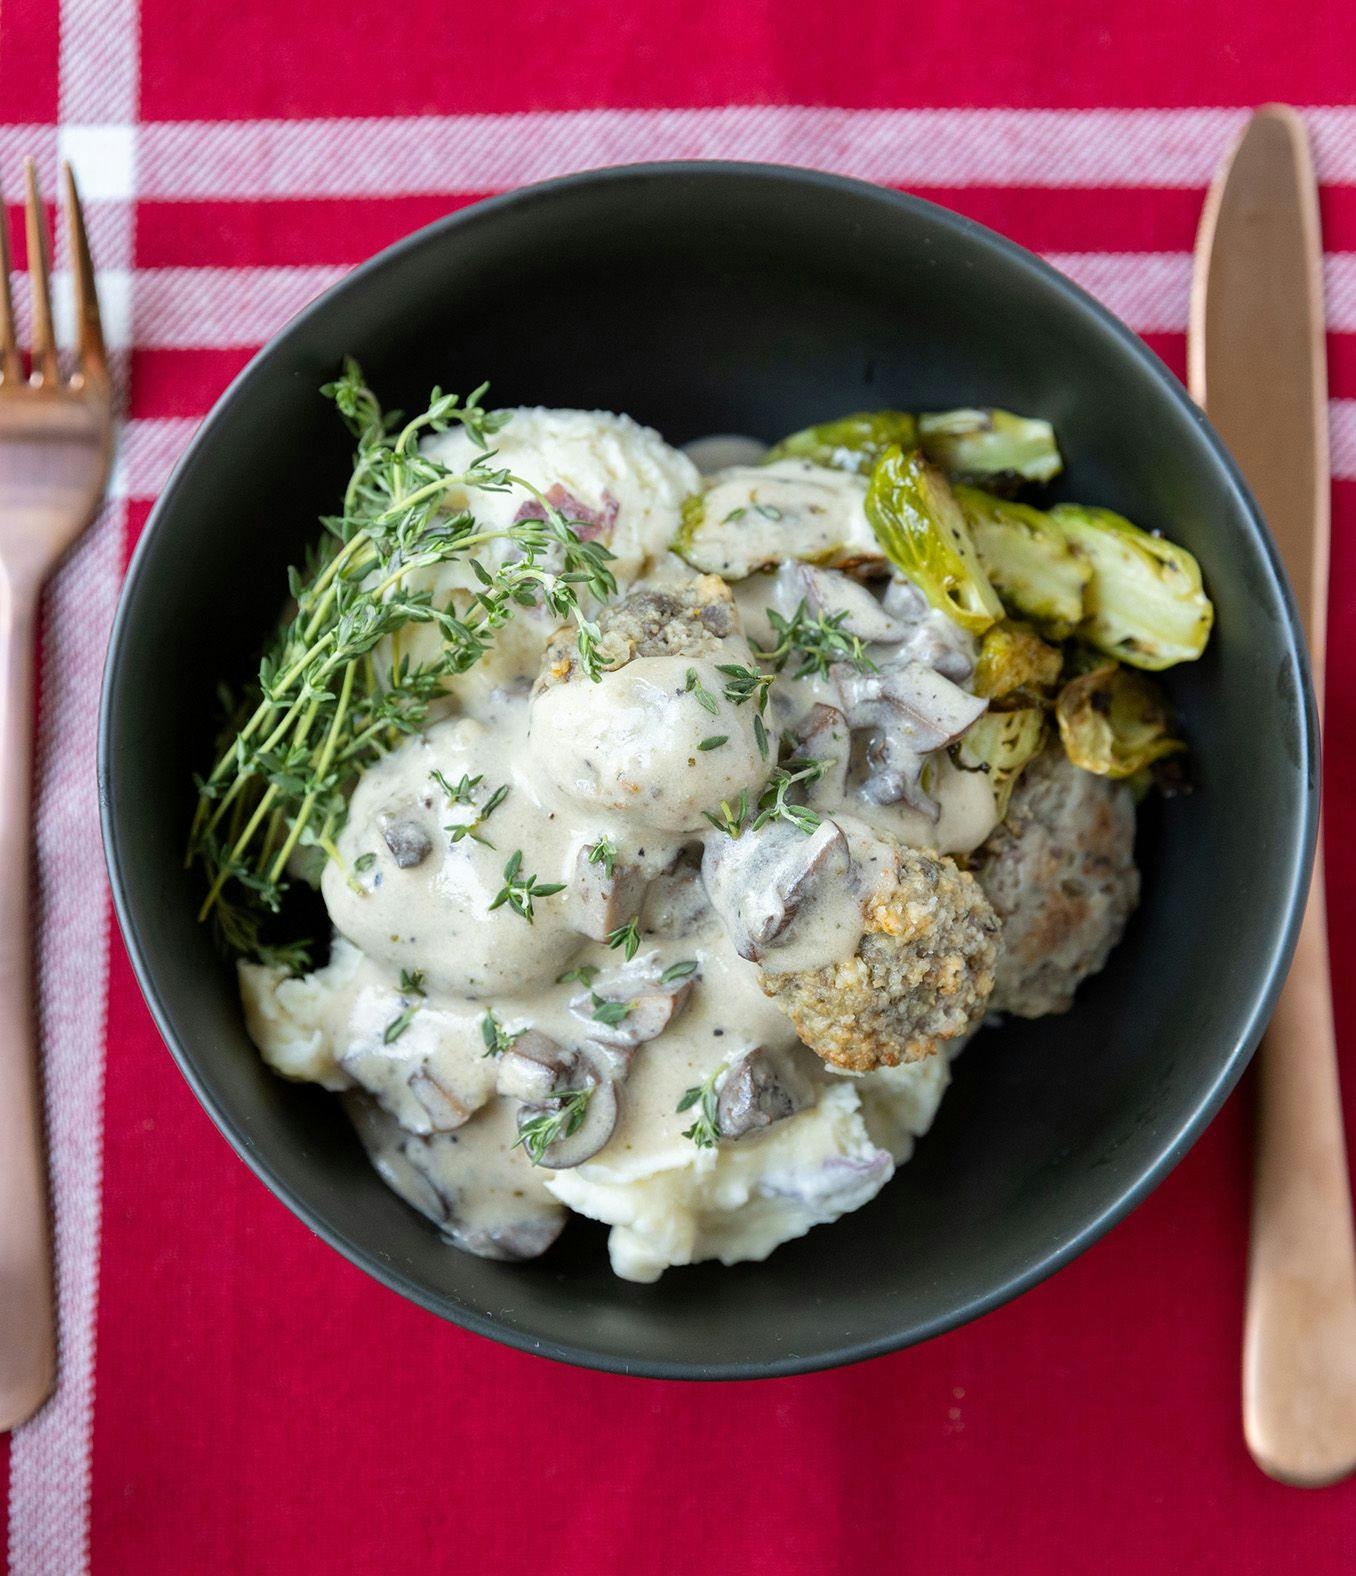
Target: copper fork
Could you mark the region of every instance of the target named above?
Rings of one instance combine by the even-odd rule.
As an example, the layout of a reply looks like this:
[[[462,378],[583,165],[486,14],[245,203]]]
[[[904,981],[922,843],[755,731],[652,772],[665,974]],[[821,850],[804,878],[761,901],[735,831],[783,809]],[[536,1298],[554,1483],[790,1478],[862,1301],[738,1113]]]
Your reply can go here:
[[[74,373],[62,376],[53,327],[47,226],[32,160],[26,162],[26,232],[32,320],[31,374],[25,378],[14,326],[7,231],[0,197],[0,1431],[18,1426],[35,1412],[52,1389],[55,1373],[55,1323],[31,952],[32,849],[31,796],[35,638],[40,592],[58,561],[95,516],[106,485],[112,453],[112,398],[89,245],[70,166],[62,171],[77,330]]]

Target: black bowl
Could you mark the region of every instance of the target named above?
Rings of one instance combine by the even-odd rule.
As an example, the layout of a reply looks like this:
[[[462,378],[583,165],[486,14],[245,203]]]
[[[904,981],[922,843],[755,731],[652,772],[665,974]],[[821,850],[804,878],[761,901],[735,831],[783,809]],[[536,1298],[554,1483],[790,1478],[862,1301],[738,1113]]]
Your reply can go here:
[[[205,422],[160,500],[131,567],[111,643],[102,715],[100,782],[107,853],[119,916],[142,986],[164,1036],[211,1117],[271,1190],[339,1250],[389,1286],[460,1325],[528,1350],[598,1368],[662,1376],[736,1378],[791,1373],[863,1358],[932,1336],[994,1307],[1070,1260],[1145,1196],[1191,1145],[1239,1075],[1265,1023],[1291,950],[1317,822],[1316,722],[1301,639],[1277,557],[1235,467],[1176,381],[1139,340],[1066,279],[1009,242],[930,204],[830,176],[754,165],[683,164],[588,173],[482,203],[423,230],[357,270],[296,319],[242,374]],[[577,1222],[541,1262],[509,1267],[458,1253],[376,1179],[334,1098],[269,1074],[246,1037],[232,972],[193,917],[200,895],[181,867],[194,771],[210,751],[214,682],[246,672],[278,609],[285,575],[342,489],[349,446],[320,388],[347,353],[357,356],[388,404],[421,408],[432,384],[461,389],[491,377],[495,401],[625,410],[678,443],[715,430],[773,438],[818,419],[864,407],[994,404],[1052,419],[1069,463],[1058,494],[1110,506],[1187,544],[1202,561],[1219,620],[1206,658],[1169,676],[1194,747],[1196,793],[1149,809],[1140,827],[1145,897],[1124,942],[1067,1016],[984,1032],[958,1063],[956,1083],[916,1157],[869,1207],[752,1265],[683,1269],[645,1288],[612,1277],[600,1228]]]

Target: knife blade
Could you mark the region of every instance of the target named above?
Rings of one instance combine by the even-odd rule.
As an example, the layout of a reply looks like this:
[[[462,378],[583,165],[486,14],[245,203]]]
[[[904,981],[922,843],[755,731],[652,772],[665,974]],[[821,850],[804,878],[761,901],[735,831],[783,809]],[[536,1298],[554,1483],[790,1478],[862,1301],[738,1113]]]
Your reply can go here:
[[[1265,1473],[1291,1484],[1320,1487],[1356,1469],[1356,1255],[1336,1059],[1320,845],[1294,961],[1258,1055],[1256,1152],[1243,1359],[1243,1423],[1250,1452]],[[1321,240],[1315,179],[1306,131],[1295,111],[1277,104],[1257,111],[1235,144],[1207,198],[1198,236],[1189,328],[1189,381],[1193,393],[1241,467],[1282,555],[1308,641],[1316,691],[1322,697],[1329,553],[1329,482]]]

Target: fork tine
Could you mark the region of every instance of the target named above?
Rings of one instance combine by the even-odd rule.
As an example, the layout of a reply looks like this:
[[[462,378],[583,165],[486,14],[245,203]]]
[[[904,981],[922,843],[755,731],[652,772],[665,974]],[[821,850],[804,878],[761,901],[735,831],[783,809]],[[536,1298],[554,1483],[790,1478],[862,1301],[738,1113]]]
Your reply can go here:
[[[62,161],[64,207],[73,277],[78,359],[81,378],[86,379],[107,379],[107,360],[92,260],[73,170],[69,161]]]
[[[37,181],[36,166],[31,158],[25,161],[26,193],[26,227],[32,315],[32,356],[33,380],[45,386],[54,385],[60,380],[51,309],[49,252],[46,223]]]
[[[11,291],[11,268],[7,213],[2,189],[0,192],[0,384],[21,380],[22,372],[15,329]]]

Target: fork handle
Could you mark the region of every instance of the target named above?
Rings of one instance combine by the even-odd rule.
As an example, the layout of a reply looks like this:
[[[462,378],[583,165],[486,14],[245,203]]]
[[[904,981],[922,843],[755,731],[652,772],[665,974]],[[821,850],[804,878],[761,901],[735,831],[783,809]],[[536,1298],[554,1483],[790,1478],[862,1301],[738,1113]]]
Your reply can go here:
[[[35,639],[39,584],[12,576],[0,580],[0,1432],[20,1425],[38,1409],[52,1388],[55,1370],[55,1323],[42,1116],[33,993],[32,904],[32,766]]]

